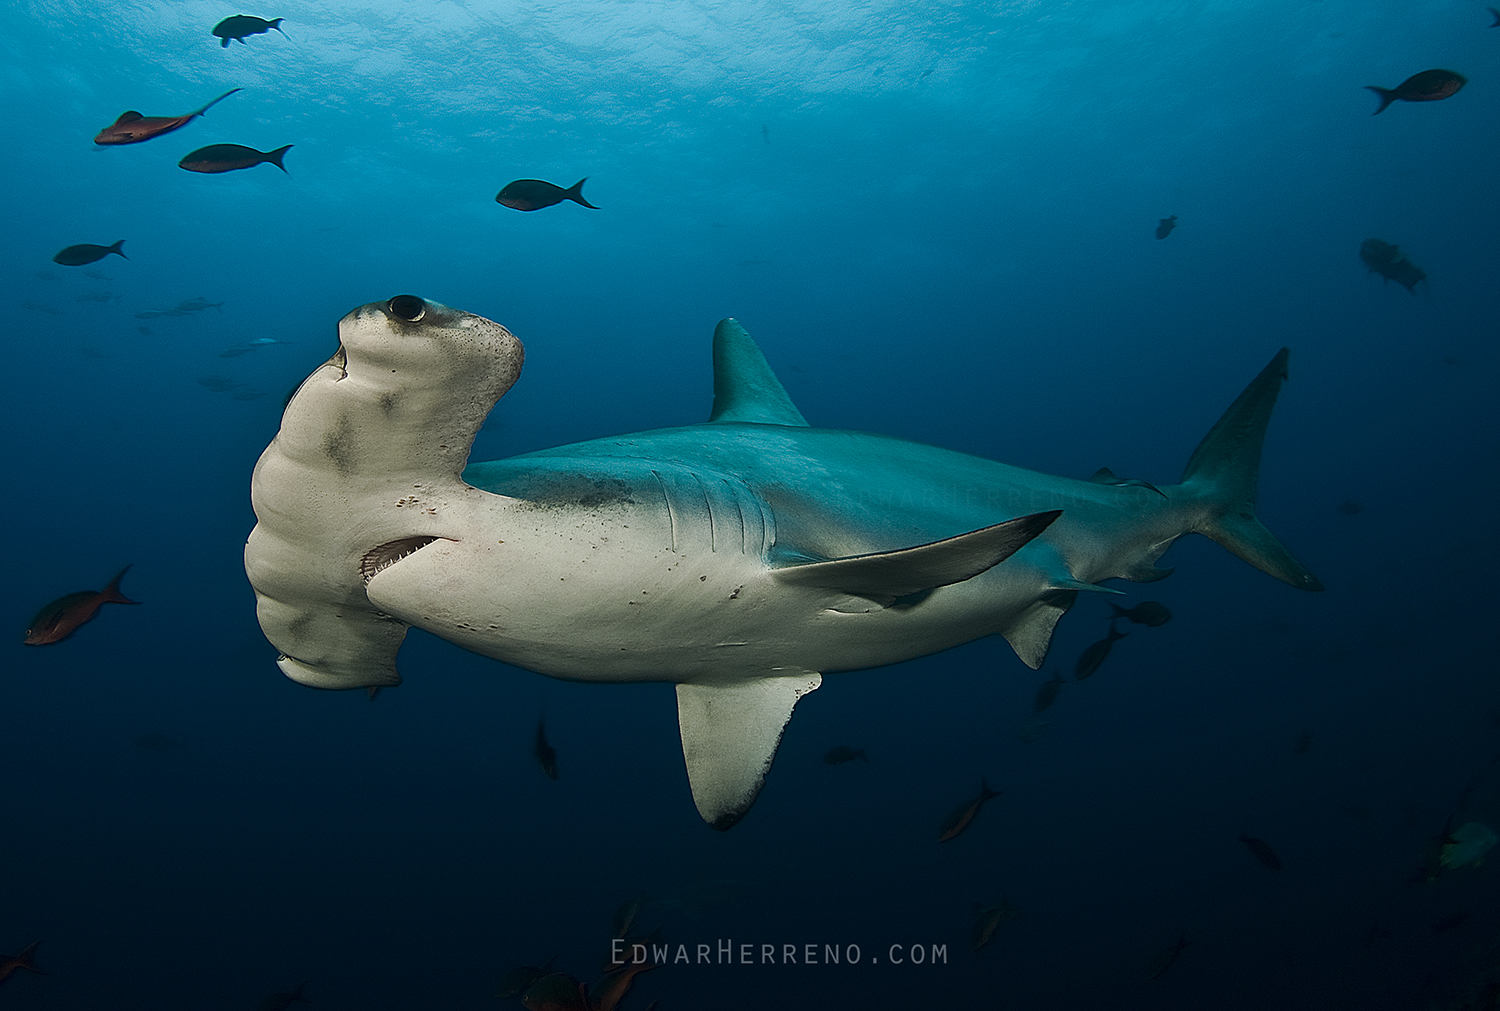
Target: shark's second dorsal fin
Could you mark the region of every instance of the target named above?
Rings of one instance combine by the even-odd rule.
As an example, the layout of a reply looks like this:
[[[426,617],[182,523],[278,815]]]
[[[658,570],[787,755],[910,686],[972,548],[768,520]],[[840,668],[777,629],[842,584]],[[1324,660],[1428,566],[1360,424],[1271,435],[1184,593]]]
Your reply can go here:
[[[793,403],[753,339],[735,319],[726,318],[716,326],[713,345],[714,401],[709,422],[757,423],[807,427],[808,423]]]
[[[898,597],[966,580],[1000,563],[1039,534],[1062,514],[1058,509],[1018,518],[924,545],[774,569],[774,576],[782,582],[818,587],[880,599]]]
[[[776,752],[784,728],[799,697],[821,686],[820,673],[785,667],[760,677],[723,685],[678,683],[677,690],[679,725],[685,761],[695,804],[704,820],[716,829],[726,830],[734,825],[752,806]]]

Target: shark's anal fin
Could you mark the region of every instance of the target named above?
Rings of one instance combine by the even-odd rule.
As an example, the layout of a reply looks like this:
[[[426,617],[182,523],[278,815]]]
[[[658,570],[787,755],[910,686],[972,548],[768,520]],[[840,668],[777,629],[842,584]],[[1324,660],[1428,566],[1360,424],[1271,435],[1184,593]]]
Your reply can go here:
[[[1062,514],[1058,509],[1025,516],[920,546],[774,569],[774,577],[785,583],[819,587],[878,599],[894,598],[966,580],[997,565],[1038,535]]]
[[[787,667],[750,680],[724,684],[677,684],[677,694],[680,735],[694,803],[704,820],[715,829],[726,830],[738,822],[754,802],[772,762],[784,728],[798,699],[821,685],[820,673]]]
[[[710,422],[760,423],[807,427],[808,423],[793,403],[757,345],[737,320],[730,318],[721,321],[716,328],[713,343],[714,399]]]

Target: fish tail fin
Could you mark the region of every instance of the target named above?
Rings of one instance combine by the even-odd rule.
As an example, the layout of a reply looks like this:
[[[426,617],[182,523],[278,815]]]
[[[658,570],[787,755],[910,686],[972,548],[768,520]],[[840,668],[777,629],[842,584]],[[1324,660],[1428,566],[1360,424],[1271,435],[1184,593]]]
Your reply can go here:
[[[1173,498],[1186,500],[1191,514],[1187,530],[1206,535],[1252,565],[1294,587],[1309,590],[1323,590],[1323,584],[1256,518],[1255,503],[1263,442],[1270,416],[1287,375],[1288,348],[1282,348],[1254,380],[1246,387],[1206,435],[1192,454]]]
[[[16,958],[18,966],[39,974],[47,974],[37,966],[34,956],[39,941],[34,941],[28,945]]]
[[[122,239],[108,247],[108,252],[117,254],[124,258],[128,259],[122,251],[123,242],[126,241]]]
[[[987,801],[1001,795],[1001,791],[996,791],[987,786],[987,778],[982,776],[981,785],[981,802]]]
[[[1372,115],[1377,115],[1384,111],[1395,99],[1395,92],[1391,90],[1378,87],[1379,86],[1366,86],[1367,90],[1375,92],[1382,102],[1377,109]]]
[[[265,154],[264,160],[274,165],[285,173],[287,171],[282,162],[284,155],[289,149],[295,145],[290,144]]]
[[[588,177],[584,177],[571,187],[564,191],[564,197],[574,201],[588,208],[595,209],[599,209],[583,198],[581,190]]]
[[[126,565],[109,583],[101,593],[104,602],[113,602],[125,604],[138,604],[141,602],[125,597],[119,588],[119,584],[124,575],[133,565]]]
[[[278,31],[285,35],[284,31],[280,26],[285,19],[283,18],[278,18],[273,20],[269,23],[269,27]]]

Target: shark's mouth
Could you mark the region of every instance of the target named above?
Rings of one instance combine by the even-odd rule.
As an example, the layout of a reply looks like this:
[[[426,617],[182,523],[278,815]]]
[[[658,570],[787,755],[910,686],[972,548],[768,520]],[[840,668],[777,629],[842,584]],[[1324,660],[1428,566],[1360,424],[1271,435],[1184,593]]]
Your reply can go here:
[[[416,535],[387,542],[372,548],[363,555],[360,562],[360,573],[363,581],[366,585],[380,572],[435,541],[447,539],[442,537]]]

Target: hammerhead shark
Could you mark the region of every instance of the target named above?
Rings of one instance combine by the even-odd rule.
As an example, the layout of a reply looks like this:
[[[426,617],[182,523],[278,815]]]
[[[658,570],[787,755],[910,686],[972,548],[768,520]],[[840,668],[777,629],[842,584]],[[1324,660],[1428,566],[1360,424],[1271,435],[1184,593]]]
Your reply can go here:
[[[797,700],[821,685],[823,673],[883,666],[999,633],[1030,668],[1041,667],[1056,623],[1082,592],[1110,592],[1103,579],[1157,580],[1171,572],[1154,564],[1181,533],[1203,533],[1260,569],[1298,589],[1319,590],[1322,584],[1255,517],[1255,496],[1265,428],[1287,373],[1288,350],[1279,351],[1203,439],[1174,486],[1056,477],[894,437],[809,427],[745,329],[733,318],[719,322],[713,340],[714,401],[705,423],[598,439],[484,463],[468,464],[469,449],[488,412],[519,378],[524,354],[520,341],[495,321],[408,295],[354,309],[339,323],[340,349],[297,388],[251,480],[257,522],[244,552],[260,623],[287,677],[318,689],[375,689],[400,683],[395,657],[409,627],[417,626],[475,652],[552,677],[575,681],[675,683],[680,733],[692,795],[703,820],[721,831],[741,820],[756,798]]]

